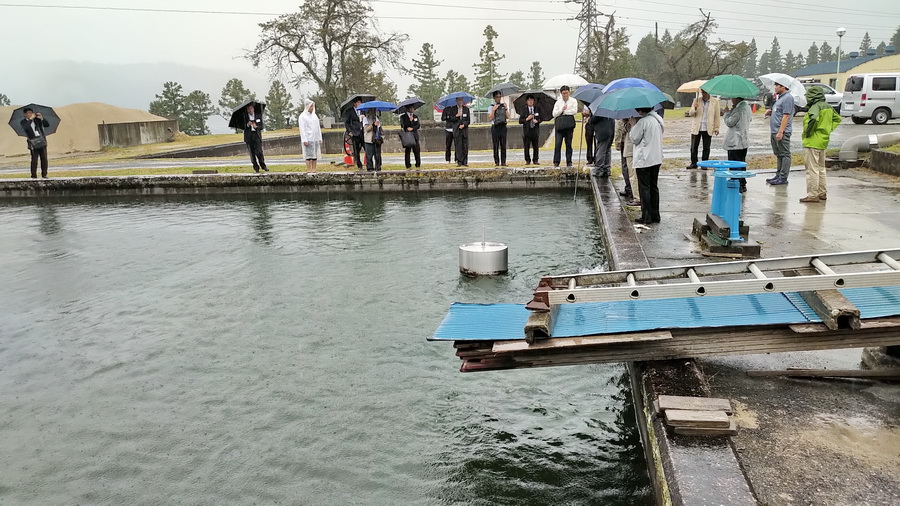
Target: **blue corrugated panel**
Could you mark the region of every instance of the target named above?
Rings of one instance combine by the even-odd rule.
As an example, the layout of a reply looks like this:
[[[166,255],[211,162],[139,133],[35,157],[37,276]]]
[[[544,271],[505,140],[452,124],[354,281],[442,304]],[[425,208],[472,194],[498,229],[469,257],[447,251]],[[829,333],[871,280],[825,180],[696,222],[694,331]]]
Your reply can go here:
[[[561,305],[553,330],[553,337],[568,337],[653,330],[657,329],[718,327],[752,325],[781,325],[822,321],[798,293],[766,293],[749,295],[648,300],[635,300]],[[431,340],[508,340],[523,339],[529,311],[519,304],[472,304],[454,303]],[[862,318],[875,318],[900,314],[900,287],[842,289],[845,296],[860,309]]]

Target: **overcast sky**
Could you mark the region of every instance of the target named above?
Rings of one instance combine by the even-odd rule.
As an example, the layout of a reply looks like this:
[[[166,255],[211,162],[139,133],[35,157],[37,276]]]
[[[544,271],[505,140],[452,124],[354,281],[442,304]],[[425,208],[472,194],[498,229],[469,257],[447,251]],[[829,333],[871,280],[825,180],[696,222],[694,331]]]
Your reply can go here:
[[[258,23],[296,9],[299,0],[151,0],[32,0],[33,5],[114,7],[227,11],[262,13],[241,15],[105,11],[78,9],[8,7],[9,1],[0,0],[0,13],[8,28],[0,33],[5,61],[71,60],[104,63],[143,63],[170,62],[232,72],[235,76],[260,81],[247,61],[239,57],[255,44],[259,33]],[[492,24],[498,33],[497,49],[507,57],[501,63],[502,72],[527,71],[532,60],[541,60],[546,77],[572,70],[579,25],[571,19],[581,8],[573,2],[538,0],[372,0],[380,29],[403,31],[410,36],[405,58],[408,63],[425,41],[434,44],[438,57],[444,60],[441,73],[453,68],[471,77],[486,24]],[[667,28],[675,31],[699,17],[698,7],[711,12],[719,24],[716,36],[728,40],[749,40],[755,36],[761,52],[769,47],[773,36],[778,36],[783,52],[791,49],[805,53],[811,42],[825,40],[837,47],[836,27],[843,26],[847,29],[843,45],[845,52],[857,49],[864,32],[868,31],[874,44],[889,40],[900,23],[900,2],[896,0],[864,0],[856,3],[833,0],[805,0],[801,2],[701,0],[599,0],[596,7],[603,13],[615,13],[619,23],[628,28],[632,46],[658,22],[661,30]],[[390,74],[397,84],[402,99],[411,80],[395,72]],[[221,88],[207,90],[216,101]],[[0,76],[0,93],[4,81],[15,76]]]

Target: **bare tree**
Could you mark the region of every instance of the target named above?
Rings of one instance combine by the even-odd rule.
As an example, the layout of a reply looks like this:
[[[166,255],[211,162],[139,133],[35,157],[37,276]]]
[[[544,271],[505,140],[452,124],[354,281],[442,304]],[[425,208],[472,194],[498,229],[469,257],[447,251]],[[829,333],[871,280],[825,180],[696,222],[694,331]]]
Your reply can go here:
[[[358,62],[356,55],[365,54],[384,68],[390,67],[399,68],[403,54],[403,46],[408,37],[397,32],[381,33],[375,24],[373,10],[368,0],[306,0],[296,13],[282,15],[273,20],[260,24],[262,31],[261,40],[254,49],[247,52],[246,56],[256,67],[265,64],[273,74],[285,71],[293,75],[297,85],[310,80],[318,86],[320,96],[324,97],[328,109],[335,114],[339,112],[339,106],[349,93],[367,91],[350,89],[345,77],[353,71],[348,66]]]

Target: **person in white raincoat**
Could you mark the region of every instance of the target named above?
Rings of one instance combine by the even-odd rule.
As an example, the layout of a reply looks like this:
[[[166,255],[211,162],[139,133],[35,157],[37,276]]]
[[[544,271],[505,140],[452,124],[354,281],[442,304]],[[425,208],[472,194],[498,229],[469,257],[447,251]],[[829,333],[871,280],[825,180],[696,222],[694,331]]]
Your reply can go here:
[[[299,117],[299,124],[302,146],[302,152],[306,162],[307,172],[316,172],[318,157],[321,151],[322,136],[319,119],[315,113],[315,103],[307,98],[304,103],[304,110]]]

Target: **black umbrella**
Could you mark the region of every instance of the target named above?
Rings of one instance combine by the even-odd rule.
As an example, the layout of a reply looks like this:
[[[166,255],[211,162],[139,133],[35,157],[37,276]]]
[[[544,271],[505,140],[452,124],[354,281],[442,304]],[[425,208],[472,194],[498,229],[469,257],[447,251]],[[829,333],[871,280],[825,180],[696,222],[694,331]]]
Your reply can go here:
[[[340,112],[343,113],[347,109],[351,107],[356,100],[361,100],[362,102],[366,102],[375,100],[376,96],[369,94],[358,93],[356,94],[351,94],[340,106]]]
[[[48,122],[50,126],[43,129],[45,135],[50,135],[56,132],[60,123],[60,118],[51,107],[35,104],[29,104],[29,105],[18,108],[13,111],[9,120],[9,124],[20,137],[28,137],[21,123],[24,118],[24,110],[27,108],[32,108],[35,114],[41,114],[44,120]]]
[[[526,101],[529,96],[533,96],[535,100],[535,104],[540,110],[542,114],[540,120],[545,121],[552,119],[552,111],[556,101],[556,98],[542,90],[529,90],[524,92],[514,100],[513,105],[520,117],[527,106]]]
[[[246,107],[252,104],[254,107],[256,115],[257,114],[262,117],[266,104],[255,100],[248,100],[232,110],[231,117],[228,126],[235,129],[243,130],[246,128],[247,118]]]
[[[397,107],[393,112],[396,114],[401,114],[405,113],[408,106],[411,106],[415,109],[417,109],[425,104],[425,102],[417,97],[413,97],[400,102]]]
[[[505,82],[492,87],[486,94],[485,97],[488,98],[493,98],[493,94],[498,91],[501,93],[501,96],[505,96],[517,93],[522,90],[518,86],[510,82]]]

